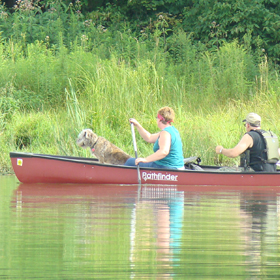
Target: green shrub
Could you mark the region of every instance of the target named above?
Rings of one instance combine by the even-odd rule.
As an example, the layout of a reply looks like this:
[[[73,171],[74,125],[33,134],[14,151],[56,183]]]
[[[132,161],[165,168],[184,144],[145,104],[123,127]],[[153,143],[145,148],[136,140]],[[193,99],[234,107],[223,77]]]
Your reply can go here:
[[[22,113],[18,112],[18,113],[14,115],[7,132],[10,136],[13,144],[16,150],[33,150],[40,146],[46,146],[53,145],[54,141],[53,126],[52,120],[48,114],[38,113]]]
[[[11,120],[14,113],[20,108],[18,100],[15,99],[13,95],[14,87],[10,84],[9,84],[4,87],[0,88],[0,125],[2,129],[5,128],[6,124]]]

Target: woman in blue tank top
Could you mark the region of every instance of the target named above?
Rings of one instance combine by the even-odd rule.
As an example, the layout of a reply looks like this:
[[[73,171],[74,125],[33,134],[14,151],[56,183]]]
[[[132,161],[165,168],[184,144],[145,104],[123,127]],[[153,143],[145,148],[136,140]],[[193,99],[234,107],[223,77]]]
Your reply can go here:
[[[168,107],[163,107],[158,111],[157,118],[157,125],[161,131],[157,133],[153,134],[144,129],[138,121],[134,119],[130,119],[129,121],[134,124],[142,138],[149,143],[154,143],[154,148],[153,146],[154,153],[150,155],[145,158],[132,158],[128,159],[125,165],[130,166],[134,166],[139,164],[140,167],[166,168],[177,169],[184,169],[184,161],[182,147],[182,143],[180,135],[178,131],[175,127],[171,125],[175,118],[175,114],[172,108]]]

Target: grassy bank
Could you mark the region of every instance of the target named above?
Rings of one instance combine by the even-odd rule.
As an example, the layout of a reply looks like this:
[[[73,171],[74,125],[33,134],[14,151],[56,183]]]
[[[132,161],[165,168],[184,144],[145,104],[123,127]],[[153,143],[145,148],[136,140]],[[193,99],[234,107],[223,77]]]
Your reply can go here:
[[[75,141],[78,134],[83,128],[91,128],[99,135],[106,138],[130,154],[134,156],[131,133],[128,120],[131,116],[137,119],[151,132],[156,132],[157,128],[155,119],[157,110],[164,105],[174,107],[176,114],[175,125],[180,132],[183,140],[184,157],[200,156],[203,164],[219,164],[234,165],[238,163],[238,159],[229,159],[215,154],[215,145],[220,144],[226,147],[235,146],[244,132],[242,121],[247,114],[253,111],[263,116],[263,129],[270,129],[280,136],[279,109],[280,83],[277,71],[268,64],[265,57],[253,57],[250,52],[236,43],[226,44],[216,52],[199,51],[184,34],[180,33],[177,38],[180,45],[172,55],[157,47],[147,51],[144,43],[134,42],[136,48],[135,57],[125,59],[123,54],[112,50],[107,58],[102,56],[103,50],[96,49],[89,51],[83,46],[76,45],[70,50],[62,45],[54,50],[45,43],[39,42],[28,45],[24,51],[15,43],[11,42],[0,45],[0,99],[1,117],[0,122],[1,130],[0,145],[1,149],[0,168],[3,173],[11,171],[9,151],[19,151],[77,156],[90,156],[90,150],[86,151],[76,146]],[[152,146],[144,142],[137,133],[137,143],[139,156],[146,156],[152,152]]]

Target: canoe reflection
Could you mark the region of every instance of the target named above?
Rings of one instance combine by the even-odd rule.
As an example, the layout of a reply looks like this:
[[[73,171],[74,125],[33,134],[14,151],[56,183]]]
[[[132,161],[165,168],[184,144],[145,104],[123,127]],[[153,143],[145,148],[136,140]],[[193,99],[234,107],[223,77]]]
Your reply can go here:
[[[113,197],[125,197],[127,195],[134,197],[138,189],[136,185],[127,186],[113,185],[91,185],[83,184],[85,185],[73,184],[74,185],[68,184],[20,184],[18,188],[15,192],[17,199],[17,204],[20,197],[25,204],[32,202],[36,202],[36,206],[39,207],[40,202],[59,203],[83,200],[90,200],[94,198],[109,200]]]
[[[268,195],[275,194],[280,191],[280,187],[265,187],[243,186],[189,186],[174,186],[146,185],[139,189],[138,185],[102,185],[92,184],[94,185],[86,184],[47,184],[20,184],[18,188],[15,190],[15,194],[19,194],[27,199],[32,199],[32,197],[40,197],[55,201],[79,197],[90,198],[94,197],[107,198],[114,196],[126,197],[126,195],[133,196],[138,192],[139,198],[143,198],[151,196],[165,197],[172,196],[172,192],[182,192],[192,194],[198,193],[208,195],[214,193],[226,192],[231,193],[239,192],[243,194],[249,193],[251,195],[252,193],[264,195]]]

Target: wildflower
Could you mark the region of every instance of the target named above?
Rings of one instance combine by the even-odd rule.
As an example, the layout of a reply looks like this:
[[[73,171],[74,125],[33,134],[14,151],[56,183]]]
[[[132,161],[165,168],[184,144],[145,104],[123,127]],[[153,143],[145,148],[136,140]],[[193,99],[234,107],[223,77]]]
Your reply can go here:
[[[16,0],[16,5],[14,7],[15,9],[19,9],[25,11],[32,10],[36,9],[35,8],[31,0],[18,0],[17,2]]]
[[[90,27],[92,23],[92,22],[91,18],[90,20],[85,20],[83,24],[85,25],[83,26]]]
[[[56,10],[54,7],[52,7],[47,11],[50,12],[51,14],[57,11]]]
[[[107,30],[104,26],[100,25],[99,24],[98,29],[100,32],[106,32]]]
[[[88,37],[86,35],[82,35],[81,37],[81,41],[84,42],[88,40]]]
[[[0,16],[2,19],[6,19],[8,17],[8,13],[7,13],[3,11],[2,11],[0,15],[2,16]]]

